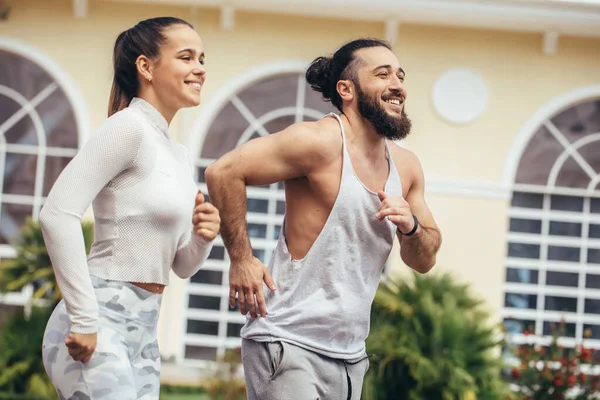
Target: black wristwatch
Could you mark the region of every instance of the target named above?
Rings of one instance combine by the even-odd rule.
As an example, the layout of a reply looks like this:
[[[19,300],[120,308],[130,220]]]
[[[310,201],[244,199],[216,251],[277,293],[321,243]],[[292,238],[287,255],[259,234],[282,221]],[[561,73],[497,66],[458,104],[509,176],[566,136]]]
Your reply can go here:
[[[419,225],[418,219],[417,219],[416,215],[413,214],[414,224],[414,226],[411,231],[405,234],[398,230],[403,236],[411,236],[416,232]]]

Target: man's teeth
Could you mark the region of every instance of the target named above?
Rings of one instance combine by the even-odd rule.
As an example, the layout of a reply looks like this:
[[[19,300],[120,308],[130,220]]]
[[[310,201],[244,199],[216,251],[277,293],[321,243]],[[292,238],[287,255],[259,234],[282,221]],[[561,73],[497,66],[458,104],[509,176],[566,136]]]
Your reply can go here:
[[[400,103],[400,100],[396,99],[389,99],[391,100],[386,100],[386,102],[391,104],[398,105],[399,107]]]

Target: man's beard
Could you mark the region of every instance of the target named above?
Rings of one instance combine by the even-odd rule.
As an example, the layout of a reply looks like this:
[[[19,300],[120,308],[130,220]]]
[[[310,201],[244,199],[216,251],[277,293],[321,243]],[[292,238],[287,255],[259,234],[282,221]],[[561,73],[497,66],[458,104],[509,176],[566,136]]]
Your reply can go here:
[[[371,123],[378,134],[390,140],[399,140],[403,139],[410,133],[412,122],[405,112],[403,108],[400,116],[393,116],[388,113],[378,99],[374,96],[370,96],[362,90],[359,84],[355,82],[358,98],[358,109],[361,115]]]

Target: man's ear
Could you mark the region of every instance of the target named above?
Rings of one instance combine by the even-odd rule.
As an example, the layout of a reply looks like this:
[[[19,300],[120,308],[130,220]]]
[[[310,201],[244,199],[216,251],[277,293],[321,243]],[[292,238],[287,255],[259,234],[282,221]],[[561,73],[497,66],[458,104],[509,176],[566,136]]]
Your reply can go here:
[[[336,89],[342,100],[342,101],[351,102],[356,94],[356,88],[354,84],[351,80],[339,80],[336,85]]]

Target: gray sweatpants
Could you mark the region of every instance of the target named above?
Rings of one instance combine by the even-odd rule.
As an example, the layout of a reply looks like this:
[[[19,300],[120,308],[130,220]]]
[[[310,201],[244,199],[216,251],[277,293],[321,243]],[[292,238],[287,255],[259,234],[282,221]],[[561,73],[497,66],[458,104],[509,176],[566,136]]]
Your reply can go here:
[[[162,295],[149,292],[130,283],[107,281],[92,275],[92,282],[99,305],[99,317],[96,349],[88,363],[77,362],[72,359],[64,342],[70,331],[70,322],[63,300],[58,304],[48,321],[43,340],[43,364],[61,400],[158,400],[160,387],[160,359],[156,331]]]
[[[323,356],[313,352],[285,342],[259,342],[243,339],[242,344],[242,356],[248,400],[360,400],[364,376],[369,368],[369,362],[366,356],[352,362]]]

